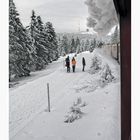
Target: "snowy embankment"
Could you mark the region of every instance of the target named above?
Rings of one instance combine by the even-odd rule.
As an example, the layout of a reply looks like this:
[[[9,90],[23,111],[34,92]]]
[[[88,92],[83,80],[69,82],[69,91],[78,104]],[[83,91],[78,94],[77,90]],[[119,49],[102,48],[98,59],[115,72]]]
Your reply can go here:
[[[41,77],[32,78],[32,80],[28,80],[19,86],[14,88],[10,88],[10,139],[13,140],[94,140],[120,140],[120,79],[119,66],[117,62],[110,57],[105,55],[101,50],[97,49],[92,53],[85,52],[80,54],[76,57],[77,62],[76,71],[75,73],[66,73],[66,69],[64,67],[64,58],[59,59],[58,61],[53,63],[48,70],[42,72]],[[47,88],[46,84],[49,82],[50,84],[51,112],[47,112]],[[82,67],[81,62],[83,55],[86,60],[86,71],[82,73]],[[92,62],[96,65],[91,68]]]

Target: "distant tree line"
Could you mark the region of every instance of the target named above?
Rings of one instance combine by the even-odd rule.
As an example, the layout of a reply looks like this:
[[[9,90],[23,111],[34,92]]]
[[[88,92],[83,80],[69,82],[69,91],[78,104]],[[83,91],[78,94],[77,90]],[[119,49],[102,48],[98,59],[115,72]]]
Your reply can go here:
[[[41,17],[36,15],[34,9],[32,12],[30,24],[25,28],[21,22],[19,16],[19,14],[13,1],[14,0],[9,0],[9,79],[10,81],[16,78],[24,76],[29,76],[31,71],[34,71],[44,69],[48,63],[50,63],[55,60],[57,60],[59,56],[58,53],[58,43],[55,31],[51,22],[48,22],[44,24],[41,18]]]
[[[69,38],[65,35],[64,35],[60,38],[59,36],[58,41],[58,48],[59,56],[65,56],[67,54],[72,53],[76,53],[76,54],[80,53],[84,51],[88,51],[93,52],[93,51],[96,47],[100,47],[101,44],[102,46],[102,42],[96,40],[95,38],[91,39],[84,39],[80,40],[79,37],[75,37]]]

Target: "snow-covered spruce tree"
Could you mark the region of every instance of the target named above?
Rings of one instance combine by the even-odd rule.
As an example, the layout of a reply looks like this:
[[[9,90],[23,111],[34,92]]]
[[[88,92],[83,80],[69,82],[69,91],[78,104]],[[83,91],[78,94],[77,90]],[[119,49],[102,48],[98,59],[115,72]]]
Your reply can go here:
[[[14,0],[9,0],[9,78],[10,82],[13,78],[24,76],[29,76],[30,72],[30,67],[32,63],[32,44],[30,39],[25,28],[23,26],[19,18],[19,15],[16,9],[16,7],[13,1]]]
[[[37,55],[37,39],[36,38],[38,33],[37,24],[37,18],[34,10],[32,10],[31,21],[29,27],[27,27],[28,31],[32,41],[32,45],[36,54],[34,57],[34,64],[35,68],[33,69],[38,70],[38,68],[39,66],[37,65],[41,65],[39,61],[39,57]]]
[[[90,69],[90,74],[94,74],[100,71],[101,69],[102,60],[97,56],[95,55],[92,60],[91,66]]]
[[[29,31],[32,39],[32,43],[34,47],[35,52],[36,50],[35,68],[36,70],[40,70],[44,68],[45,68],[45,67],[48,63],[48,54],[49,54],[47,46],[48,46],[46,40],[45,40],[46,38],[44,30],[44,26],[40,16],[36,16],[35,13],[34,9],[32,12],[31,21],[29,28]]]
[[[76,49],[75,47],[77,55],[79,52],[80,54],[80,40],[77,36],[76,43]]]
[[[47,38],[49,50],[49,58],[50,62],[58,59],[59,55],[58,54],[58,42],[56,36],[55,30],[51,22],[47,22],[45,25],[45,33]]]
[[[59,38],[58,41],[58,50],[59,56],[65,56],[66,55],[63,44],[63,40],[62,42],[63,39]]]
[[[85,41],[83,39],[81,42],[80,48],[80,52],[86,51],[85,50]]]
[[[76,54],[79,54],[81,52],[81,48],[80,44],[78,45],[77,46]]]
[[[33,42],[29,29],[29,26],[26,27],[27,36],[30,38],[32,49],[31,53],[32,59],[31,68],[30,66],[31,70],[31,71],[35,71],[36,69],[37,56],[36,49],[34,44],[34,40]]]
[[[35,37],[36,42],[35,46],[36,44],[36,50],[38,59],[37,60],[37,70],[43,69],[48,63],[49,62],[48,58],[49,54],[48,46],[49,47],[48,41],[46,41],[46,36],[44,28],[44,25],[40,16],[37,16],[37,23],[36,27],[37,29],[37,33]]]
[[[72,107],[69,109],[71,109],[68,115],[64,116],[66,117],[64,121],[66,123],[72,123],[77,120],[82,118],[82,117],[84,114],[79,107]]]
[[[96,44],[96,40],[94,39],[93,41],[92,39],[90,44],[89,51],[92,52],[93,52],[94,48],[95,50]]]
[[[119,33],[119,31],[118,26],[116,26],[114,32],[111,37],[111,43],[114,44],[119,44],[120,40],[119,36],[120,38]]]
[[[118,26],[116,26],[114,32],[111,37],[111,42],[112,44],[116,44],[117,46],[117,60],[119,60],[119,47],[120,39],[120,35]]]
[[[97,47],[100,48],[103,46],[104,42],[100,41],[97,42]]]
[[[74,38],[71,39],[70,48],[70,53],[73,53],[77,50],[75,50],[76,46],[76,42],[75,42]]]
[[[101,82],[106,83],[104,82],[108,83],[113,81],[114,79],[115,81],[115,78],[112,74],[112,72],[108,64],[105,64],[103,68],[102,69],[101,74],[100,72],[101,77],[100,81],[101,79]]]
[[[91,42],[87,39],[84,47],[84,51],[89,51],[90,43]]]
[[[69,47],[70,49],[69,45],[69,41],[66,35],[65,34],[62,38],[61,42],[62,54],[64,54],[63,57],[64,55],[69,53]]]
[[[58,53],[59,57],[63,55],[61,55],[62,53],[61,40],[60,36],[58,39],[57,37],[58,43]]]
[[[32,10],[31,21],[29,29],[31,34],[32,39],[34,39],[35,35],[36,37],[37,27],[37,21],[36,17],[35,12],[36,11]]]

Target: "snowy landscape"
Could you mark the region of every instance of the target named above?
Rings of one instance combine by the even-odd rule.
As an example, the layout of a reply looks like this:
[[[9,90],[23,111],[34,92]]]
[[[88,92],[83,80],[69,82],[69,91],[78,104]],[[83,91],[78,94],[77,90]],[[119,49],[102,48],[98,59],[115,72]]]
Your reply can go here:
[[[60,0],[57,7],[54,1],[48,1],[46,2],[42,0],[33,4],[36,8],[31,7],[32,11],[26,4],[24,5],[17,1],[10,0],[9,3],[9,132],[10,140],[120,140],[121,135],[120,116],[120,80],[119,35],[119,30],[116,13],[114,11],[113,3],[109,0],[105,4],[100,0],[97,2],[94,0],[88,0],[84,1],[77,0],[75,5],[71,0]],[[71,12],[75,9],[71,9],[74,5],[80,7],[80,3],[83,8],[88,6],[89,17],[86,19],[86,13],[81,17],[82,8],[77,9],[77,13]],[[28,24],[23,16],[24,12],[19,11],[26,5],[30,11],[30,16],[26,13],[30,18]],[[50,4],[50,11],[45,10],[53,17],[50,21],[45,19],[44,5]],[[85,19],[88,21],[87,27],[85,23]],[[58,17],[62,19],[62,24],[59,20]],[[112,6],[109,12],[107,8]],[[59,9],[62,13],[56,13]],[[105,17],[105,14],[101,15],[102,12],[107,13]],[[69,7],[68,11],[63,12]],[[37,6],[41,3],[43,5]],[[54,11],[54,4],[56,8]],[[51,18],[47,15],[50,20]],[[92,28],[96,30],[91,30]]]
[[[99,48],[93,52],[95,53],[84,52],[80,54],[76,57],[77,62],[76,73],[66,73],[66,69],[63,64],[64,58],[62,57],[57,61],[52,63],[48,69],[44,70],[39,73],[35,73],[31,74],[31,79],[26,81],[26,79],[21,81],[22,85],[10,89],[10,132],[11,140],[61,140],[65,139],[72,140],[86,140],[98,139],[113,140],[120,140],[120,82],[119,71],[120,67],[118,63],[110,57],[105,55]],[[114,78],[110,81],[101,78],[104,73],[103,69],[101,69],[94,74],[93,68],[90,68],[93,59],[95,55],[101,61],[100,66],[102,68],[108,65]],[[72,122],[65,123],[67,118],[71,117],[71,107],[76,108],[83,112],[81,117],[77,119]],[[51,113],[47,111],[47,83],[50,83]],[[81,72],[81,60],[84,55],[87,62],[86,72]],[[78,99],[80,100],[78,104]]]

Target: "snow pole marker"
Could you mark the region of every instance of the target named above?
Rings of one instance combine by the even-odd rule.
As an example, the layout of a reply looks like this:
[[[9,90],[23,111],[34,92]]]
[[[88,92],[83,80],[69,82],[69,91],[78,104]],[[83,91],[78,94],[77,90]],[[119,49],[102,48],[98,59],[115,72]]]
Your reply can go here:
[[[49,87],[49,83],[47,83],[47,87],[48,99],[48,110],[50,113],[50,98]]]

